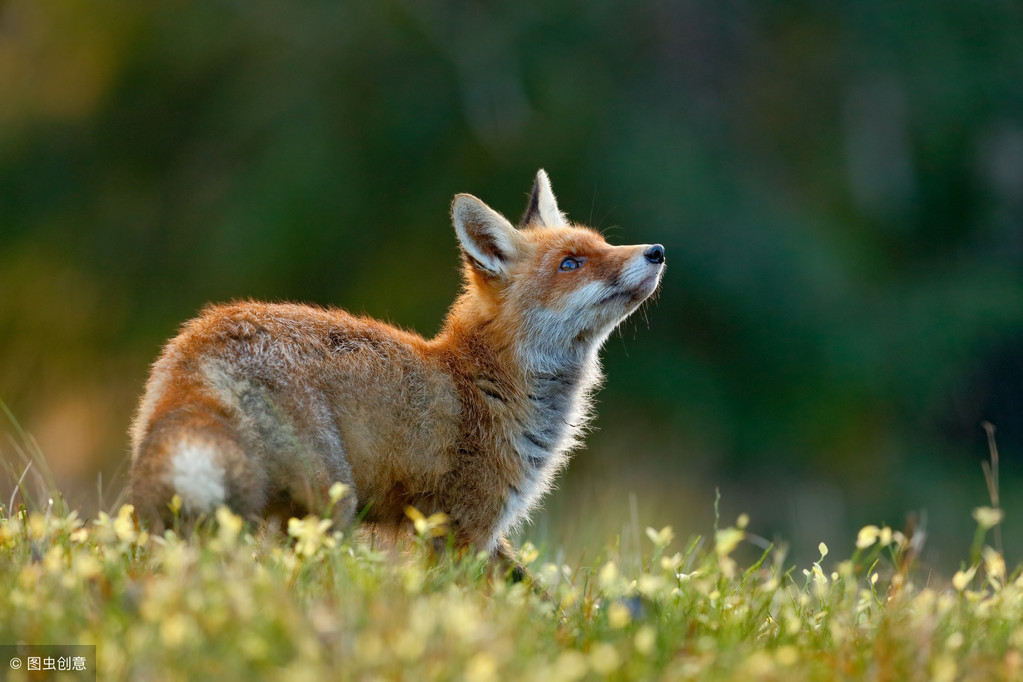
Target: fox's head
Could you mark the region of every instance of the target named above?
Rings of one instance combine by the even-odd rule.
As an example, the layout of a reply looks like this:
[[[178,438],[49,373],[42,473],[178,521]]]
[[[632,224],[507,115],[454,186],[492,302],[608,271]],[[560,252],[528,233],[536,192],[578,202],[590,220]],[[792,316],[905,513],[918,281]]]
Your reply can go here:
[[[465,260],[466,290],[455,309],[457,315],[470,315],[487,321],[513,344],[523,363],[534,370],[549,371],[589,358],[616,327],[656,290],[665,266],[664,248],[659,244],[612,246],[592,228],[571,224],[558,207],[546,173],[541,169],[537,174],[525,212],[518,228],[474,196],[459,193],[452,203],[452,218]]]

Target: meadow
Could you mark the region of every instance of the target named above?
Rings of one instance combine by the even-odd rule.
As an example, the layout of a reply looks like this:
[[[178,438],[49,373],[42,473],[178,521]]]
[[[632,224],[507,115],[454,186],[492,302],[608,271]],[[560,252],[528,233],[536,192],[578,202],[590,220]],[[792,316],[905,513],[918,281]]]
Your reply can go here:
[[[67,506],[52,487],[48,496],[29,495],[27,484],[46,463],[32,458],[22,471],[10,469],[16,484],[0,510],[0,643],[96,644],[99,680],[461,680],[480,682],[491,680],[1014,680],[1023,672],[1023,573],[1009,570],[998,547],[1002,512],[995,506],[974,509],[977,529],[971,554],[949,579],[928,574],[915,563],[923,535],[908,536],[889,527],[864,526],[853,547],[829,548],[821,542],[819,559],[807,566],[790,565],[783,550],[752,534],[745,514],[729,524],[720,518],[705,536],[677,539],[670,527],[646,528],[643,551],[624,553],[615,537],[577,565],[560,565],[544,558],[552,553],[524,542],[518,555],[532,577],[512,583],[488,565],[485,556],[433,550],[445,533],[443,515],[426,518],[408,509],[416,533],[401,547],[381,546],[366,529],[338,529],[326,518],[291,519],[285,530],[258,529],[223,508],[188,533],[169,531],[157,536],[140,527],[127,503],[89,520]],[[743,546],[756,546],[760,559],[741,566],[735,556]],[[336,484],[331,495],[337,499],[348,492]],[[4,671],[12,681],[25,671]]]

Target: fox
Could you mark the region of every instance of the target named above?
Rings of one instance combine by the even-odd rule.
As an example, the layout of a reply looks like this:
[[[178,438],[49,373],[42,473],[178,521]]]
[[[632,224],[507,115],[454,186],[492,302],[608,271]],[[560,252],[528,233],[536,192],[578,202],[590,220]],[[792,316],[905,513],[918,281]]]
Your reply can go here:
[[[665,268],[665,249],[659,244],[612,246],[593,228],[571,223],[559,208],[546,172],[537,173],[518,227],[472,194],[456,194],[450,213],[460,249],[463,286],[437,335],[432,340],[377,320],[336,309],[290,303],[238,302],[208,306],[167,343],[152,368],[130,430],[131,456],[129,498],[140,518],[164,529],[178,512],[197,517],[223,506],[256,523],[316,513],[331,506],[330,487],[340,481],[348,490],[328,512],[339,525],[366,523],[407,532],[410,506],[423,514],[444,513],[454,546],[485,552],[499,563],[514,564],[515,553],[506,536],[526,521],[577,447],[592,415],[592,394],[602,379],[598,352],[613,330],[657,290]]]

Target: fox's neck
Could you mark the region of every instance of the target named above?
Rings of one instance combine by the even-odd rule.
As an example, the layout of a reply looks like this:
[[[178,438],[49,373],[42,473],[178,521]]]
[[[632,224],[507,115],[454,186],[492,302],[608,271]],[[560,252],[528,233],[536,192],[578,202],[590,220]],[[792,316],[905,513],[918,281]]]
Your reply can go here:
[[[576,444],[590,414],[589,394],[601,379],[596,344],[558,343],[547,335],[538,335],[520,320],[504,320],[498,315],[488,315],[486,307],[464,297],[455,303],[436,342],[458,358],[458,370],[468,384],[475,387],[491,414],[508,419],[505,432],[512,434],[514,448],[527,466],[538,478],[547,479],[566,461],[569,452]]]

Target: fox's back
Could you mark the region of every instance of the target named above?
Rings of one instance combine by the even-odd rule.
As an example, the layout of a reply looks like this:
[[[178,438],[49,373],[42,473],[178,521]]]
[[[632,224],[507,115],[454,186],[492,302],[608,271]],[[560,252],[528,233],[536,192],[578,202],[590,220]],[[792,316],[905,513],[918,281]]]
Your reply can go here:
[[[250,303],[210,306],[167,345],[155,365],[133,429],[133,454],[136,458],[150,434],[149,426],[186,417],[197,403],[209,404],[230,423],[238,425],[246,452],[263,452],[270,479],[301,478],[304,472],[288,471],[286,452],[297,462],[305,459],[306,452],[335,465],[338,470],[350,470],[360,497],[381,499],[389,492],[383,488],[400,481],[403,487],[427,487],[450,468],[444,454],[454,439],[459,405],[452,380],[425,352],[427,344],[421,337],[382,323],[338,310],[291,304]],[[386,480],[379,475],[381,468],[391,470]]]

